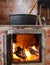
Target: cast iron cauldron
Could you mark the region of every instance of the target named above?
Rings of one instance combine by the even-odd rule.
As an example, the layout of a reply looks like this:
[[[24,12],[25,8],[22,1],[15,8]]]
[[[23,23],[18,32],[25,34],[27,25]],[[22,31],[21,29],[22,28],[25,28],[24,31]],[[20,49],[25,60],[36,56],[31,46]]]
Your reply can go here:
[[[36,23],[36,16],[35,15],[27,14],[16,14],[14,15],[10,15],[10,24],[13,25],[35,25]]]

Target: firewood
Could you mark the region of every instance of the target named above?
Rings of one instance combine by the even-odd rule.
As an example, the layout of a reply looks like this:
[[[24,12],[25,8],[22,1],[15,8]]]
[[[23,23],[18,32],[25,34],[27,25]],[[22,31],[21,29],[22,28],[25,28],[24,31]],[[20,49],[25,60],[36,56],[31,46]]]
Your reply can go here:
[[[32,54],[36,54],[39,53],[35,50],[31,48],[29,48],[30,53]]]
[[[26,57],[24,53],[23,54],[23,49],[19,47],[17,47],[15,53],[18,57],[25,59]]]

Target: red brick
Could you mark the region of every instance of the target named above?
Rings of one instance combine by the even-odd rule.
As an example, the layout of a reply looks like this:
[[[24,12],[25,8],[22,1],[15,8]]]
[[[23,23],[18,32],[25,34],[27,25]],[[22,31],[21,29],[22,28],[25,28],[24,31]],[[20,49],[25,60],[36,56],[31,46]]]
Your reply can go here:
[[[47,30],[46,33],[46,46],[50,46],[50,30]]]
[[[0,4],[0,7],[3,8],[8,8],[8,4],[4,2]]]
[[[2,60],[0,58],[0,65],[2,65]]]
[[[13,2],[14,4],[15,0],[9,0],[9,2]]]
[[[1,45],[1,40],[0,43]]]
[[[47,48],[46,51],[46,55],[50,54],[50,48]]]
[[[50,65],[50,60],[47,60],[46,63],[46,65]]]
[[[0,48],[0,53],[2,51]]]

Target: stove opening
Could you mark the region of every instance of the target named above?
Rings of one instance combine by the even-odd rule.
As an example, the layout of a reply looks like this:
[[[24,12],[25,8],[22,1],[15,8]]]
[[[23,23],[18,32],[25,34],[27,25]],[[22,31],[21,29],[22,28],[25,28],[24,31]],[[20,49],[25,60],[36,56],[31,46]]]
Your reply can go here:
[[[41,34],[12,34],[12,58],[14,63],[23,62],[41,62],[41,56],[42,58],[41,54],[42,56],[41,52],[42,54],[41,50],[41,46],[42,42],[40,41],[42,41],[42,37]]]

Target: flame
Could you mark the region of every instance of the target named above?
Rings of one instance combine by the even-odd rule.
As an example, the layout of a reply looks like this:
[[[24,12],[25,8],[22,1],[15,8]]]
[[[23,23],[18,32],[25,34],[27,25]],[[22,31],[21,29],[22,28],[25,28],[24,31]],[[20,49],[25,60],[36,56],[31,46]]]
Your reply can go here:
[[[26,60],[30,61],[31,55],[29,51],[30,50],[25,49],[25,53],[27,58]]]
[[[13,58],[15,59],[20,58],[15,54],[13,54]]]
[[[22,61],[23,63],[24,60],[20,58],[15,54],[13,54],[13,58],[14,60],[18,59]]]
[[[38,51],[34,45],[33,47],[30,47],[36,51]]]
[[[13,43],[13,54],[15,51],[15,43]]]
[[[25,48],[25,53],[27,58],[26,59],[27,61],[36,60],[37,60],[39,56],[33,55],[35,54],[32,55],[29,50]],[[31,48],[37,51],[36,47],[34,46]]]
[[[24,48],[24,52],[26,56],[26,57],[27,58],[23,59],[17,56],[14,52],[15,52],[16,45],[17,44],[13,43],[13,56],[14,62],[16,60],[17,61],[18,60],[22,62],[29,61],[27,62],[31,61],[36,60],[34,61],[39,60],[39,55],[34,54],[32,55],[28,48]],[[38,51],[38,49],[34,46],[31,47],[31,48],[36,51]]]

